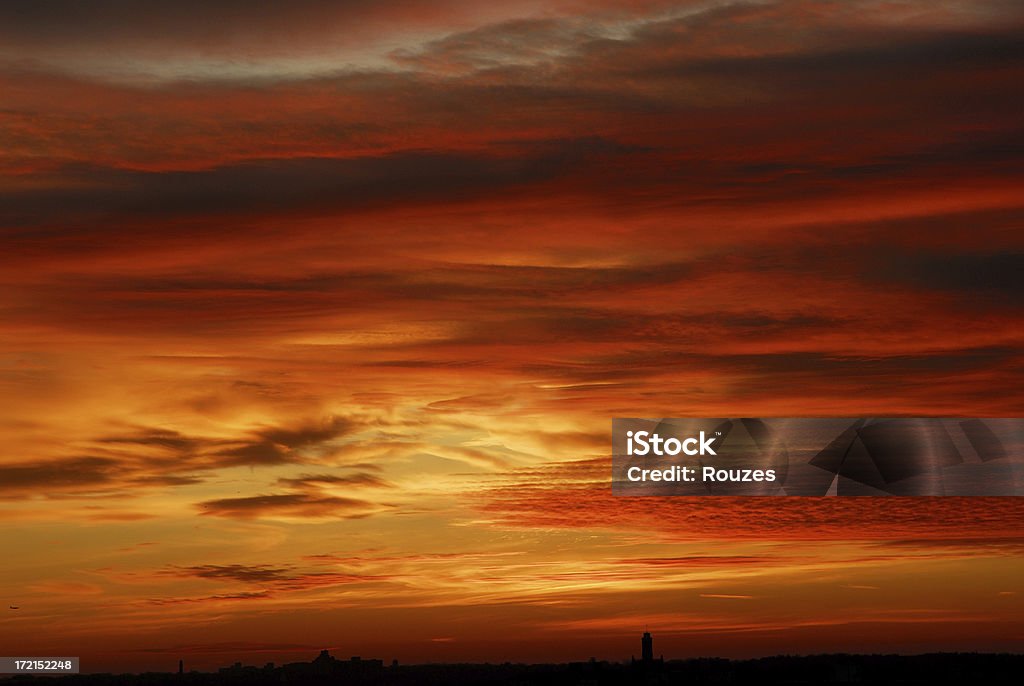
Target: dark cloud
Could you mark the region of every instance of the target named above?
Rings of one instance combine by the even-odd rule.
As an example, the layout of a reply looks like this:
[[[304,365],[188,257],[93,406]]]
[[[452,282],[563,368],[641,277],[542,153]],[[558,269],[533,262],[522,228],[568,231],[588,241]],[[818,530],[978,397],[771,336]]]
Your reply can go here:
[[[340,486],[356,488],[365,487],[384,487],[391,488],[395,485],[374,474],[363,472],[348,474],[305,474],[292,478],[280,478],[277,483],[282,486],[299,489],[304,489],[308,487],[335,486]]]
[[[242,140],[247,151],[239,161],[188,165],[192,170],[144,171],[119,164],[103,165],[87,154],[78,163],[53,162],[47,166],[48,188],[11,189],[0,202],[5,229],[74,224],[82,229],[115,216],[140,217],[287,212],[351,212],[400,204],[449,203],[537,189],[570,180],[574,192],[627,204],[752,203],[843,194],[854,179],[898,178],[924,184],[930,175],[948,179],[967,163],[986,176],[1017,178],[1022,137],[1016,114],[1024,101],[1010,85],[1024,58],[1016,30],[992,27],[971,32],[881,30],[849,32],[836,48],[827,29],[812,24],[803,31],[816,39],[764,54],[706,56],[706,51],[679,52],[680,37],[733,27],[735,8],[730,8],[721,26],[710,26],[705,15],[678,20],[667,29],[660,22],[617,41],[599,41],[587,59],[559,57],[559,68],[550,74],[524,69],[486,80],[428,79],[383,73],[348,75],[258,91],[257,112],[271,121],[239,121],[221,135],[205,116],[191,125],[200,144],[215,134],[226,149]],[[374,125],[385,137],[355,151],[328,144],[320,155],[294,153],[323,138],[323,131],[369,126],[367,121],[351,121],[318,99],[299,121],[274,119],[278,100],[324,92],[357,92],[361,113],[376,110]],[[408,111],[457,130],[474,141],[471,153],[431,136],[397,151],[390,139],[396,129],[419,135]],[[555,41],[544,28],[555,20],[530,21],[487,27],[488,40],[503,46],[523,43],[517,36],[539,30],[539,43]],[[524,136],[505,113],[528,128],[551,128],[552,116],[586,119],[586,137],[570,128],[573,138]],[[40,134],[40,146],[73,128],[83,137],[105,127],[84,120],[79,128],[62,119],[52,124],[62,130]],[[263,144],[275,127],[298,133],[274,158]],[[650,135],[620,123],[624,107],[639,108],[634,114],[652,119]],[[483,29],[445,41],[471,50]],[[160,137],[156,130],[124,152],[134,154]],[[175,86],[158,92],[172,100],[192,101]],[[754,121],[745,113],[752,98],[761,104],[762,116]],[[779,34],[794,17],[784,13],[776,19]],[[32,136],[36,127],[18,123],[19,137]],[[67,140],[59,159],[66,160],[76,144]],[[985,82],[969,78],[974,71],[985,71]],[[764,14],[759,8],[744,7],[741,13]],[[726,98],[721,102],[700,102],[699,97]],[[166,160],[166,146],[152,153]],[[986,126],[965,126],[963,122],[984,121]],[[380,108],[380,100],[402,104]]]
[[[350,498],[301,494],[274,494],[257,496],[211,500],[197,504],[201,514],[244,519],[281,516],[307,518],[335,517],[340,518],[360,518],[379,512],[382,507],[368,501]]]
[[[245,600],[257,600],[266,599],[272,597],[270,593],[265,591],[259,591],[257,592],[247,592],[215,595],[199,597],[186,597],[154,598],[147,601],[151,604],[156,605],[166,605],[187,604]]]
[[[127,434],[102,436],[92,442],[97,455],[72,457],[38,462],[0,464],[0,497],[24,498],[38,496],[53,499],[102,494],[133,494],[144,488],[191,486],[205,481],[209,472],[227,467],[298,463],[334,452],[329,443],[351,431],[355,425],[350,419],[334,416],[318,422],[308,422],[291,426],[268,426],[236,440],[190,436],[171,430],[143,427]],[[387,482],[366,472],[372,466],[362,465],[362,471],[347,476],[311,475],[281,482],[294,487],[333,483],[352,486],[387,486]],[[342,499],[311,499],[307,502],[272,501],[270,510],[275,502],[284,510],[344,510],[348,504]],[[111,513],[97,513],[96,518],[114,518]],[[246,510],[243,502],[237,509]],[[137,516],[128,512],[128,519]]]
[[[318,424],[309,424],[295,428],[277,427],[271,427],[259,432],[259,435],[269,442],[280,445],[293,450],[309,447],[324,443],[350,432],[354,428],[354,423],[348,419],[341,417],[333,417]]]
[[[987,178],[1016,179],[1022,139],[1016,113],[1023,104],[1011,75],[1023,60],[1016,31],[991,28],[970,33],[887,31],[846,36],[842,48],[793,45],[781,53],[710,57],[670,50],[681,29],[659,33],[652,28],[613,42],[604,41],[587,60],[565,59],[554,75],[523,70],[486,81],[417,79],[414,75],[362,74],[261,91],[259,112],[274,112],[277,102],[305,93],[357,91],[361,105],[377,111],[376,127],[426,136],[398,151],[386,139],[376,143],[383,151],[323,149],[322,156],[298,155],[288,147],[308,150],[308,140],[322,140],[320,131],[367,124],[348,121],[318,100],[302,121],[239,122],[221,136],[206,123],[193,133],[201,144],[214,134],[228,150],[247,125],[300,130],[278,158],[266,157],[267,130],[243,136],[247,161],[191,164],[192,171],[141,171],[122,164],[100,165],[93,156],[47,168],[48,187],[8,191],[0,201],[5,228],[29,248],[41,236],[25,229],[72,224],[80,231],[60,239],[79,248],[100,242],[108,232],[126,233],[109,219],[306,212],[349,213],[398,205],[452,203],[540,191],[617,207],[775,204],[816,197],[843,197],[854,182],[875,183],[888,178],[926,189],[931,180],[956,178],[965,164]],[[406,113],[414,111],[472,138],[474,153],[414,127]],[[525,137],[517,127],[550,129],[552,118],[569,121],[585,118],[588,137]],[[532,24],[487,28],[503,46]],[[649,134],[620,122],[627,107],[652,125]],[[693,102],[692,92],[727,98],[722,102]],[[760,103],[761,117],[747,116],[751,98]],[[129,152],[160,138],[157,130]],[[81,135],[103,128],[84,121]],[[710,30],[705,20],[683,33]],[[985,81],[970,79],[972,71],[986,71]],[[381,101],[402,103],[394,110],[378,106]],[[967,71],[962,80],[936,76]],[[18,126],[20,135],[32,136],[33,128]],[[42,146],[56,134],[50,131],[39,138]],[[163,160],[166,146],[152,153]]]
[[[322,587],[384,580],[386,577],[336,572],[303,572],[290,567],[273,567],[265,565],[204,565],[188,567],[173,567],[167,570],[168,574],[179,576],[219,581],[223,580],[257,585],[267,589],[262,593],[297,591]]]
[[[669,286],[708,272],[708,267],[693,261],[603,268],[581,267],[538,267],[477,264],[457,266],[437,266],[411,271],[397,268],[353,269],[315,276],[236,277],[232,278],[139,276],[111,278],[107,275],[77,279],[75,308],[83,317],[91,313],[98,319],[104,318],[105,307],[112,312],[132,309],[138,315],[130,321],[120,317],[122,325],[145,333],[149,320],[146,313],[175,315],[181,307],[188,310],[192,327],[210,318],[224,323],[266,325],[259,313],[286,314],[291,317],[322,315],[325,311],[342,312],[370,304],[385,306],[403,302],[418,303],[440,299],[464,302],[534,303],[553,294],[568,296],[653,286]],[[155,445],[190,439],[155,430],[144,440]],[[74,292],[61,296],[74,298]],[[273,436],[266,438],[282,443]]]
[[[931,71],[941,65],[947,68],[996,67],[1003,65],[1019,65],[1024,56],[1024,49],[1014,37],[1014,31],[999,29],[983,32],[924,31],[893,28],[853,31],[819,30],[811,47],[795,45],[781,53],[740,56],[682,54],[669,50],[662,52],[651,50],[652,43],[679,39],[677,30],[635,41],[629,47],[644,47],[649,61],[621,65],[635,76],[651,78],[655,76],[688,79],[698,76],[712,76],[716,78],[765,79],[776,86],[803,87],[816,90],[856,80],[857,85],[866,86],[859,79],[882,69],[894,70],[887,77],[900,78],[922,71]]]
[[[355,427],[350,419],[334,416],[318,422],[309,422],[295,426],[272,426],[255,430],[248,436],[231,439],[186,436],[178,432],[161,429],[143,428],[129,434],[108,436],[97,439],[96,443],[114,449],[117,456],[141,470],[157,468],[183,472],[246,465],[267,465],[304,462],[311,456],[330,450],[327,444],[351,431]],[[192,479],[191,475],[172,475],[171,478]],[[134,453],[130,448],[139,448],[148,452]],[[144,481],[149,477],[141,476],[139,480]]]
[[[218,456],[227,465],[281,464],[291,462],[302,462],[306,450],[322,448],[324,444],[343,435],[352,429],[352,423],[343,418],[335,417],[320,424],[312,424],[296,428],[271,427],[257,432],[258,440],[219,452]]]
[[[105,490],[118,482],[120,475],[118,460],[96,457],[73,457],[64,459],[33,463],[8,463],[0,465],[0,494],[15,495],[21,497],[28,497],[37,495],[46,496],[52,491],[88,492]]]
[[[985,298],[995,298],[998,304],[1020,306],[1024,299],[1024,252],[1002,252],[1001,253],[933,254],[910,253],[890,256],[877,264],[875,274],[895,282],[903,282],[923,289],[943,291],[963,296],[976,306],[988,307]]]
[[[438,4],[419,0],[394,0],[387,2],[356,0],[329,3],[322,0],[297,0],[285,6],[272,3],[255,4],[241,0],[184,0],[180,2],[142,4],[128,0],[99,0],[85,4],[71,0],[11,0],[0,5],[0,36],[14,45],[39,47],[56,44],[109,49],[113,45],[120,49],[130,48],[144,54],[154,48],[173,48],[176,52],[199,48],[209,55],[252,55],[281,53],[296,48],[295,35],[303,36],[304,40],[329,40],[339,28],[358,20],[369,26],[406,17],[428,16],[426,10],[436,10]],[[441,1],[450,10],[459,3]]]
[[[236,565],[207,565],[176,568],[175,572],[187,576],[210,579],[226,579],[250,583],[257,583],[277,581],[287,578],[286,569],[266,566],[250,566],[234,564]]]
[[[150,448],[182,454],[188,454],[201,451],[217,444],[216,441],[200,437],[188,436],[177,431],[165,429],[148,427],[140,427],[135,430],[125,434],[109,434],[95,439],[95,443],[116,448],[123,446],[129,446],[141,448]]]
[[[378,208],[397,203],[441,203],[466,200],[550,180],[584,168],[594,156],[608,157],[620,148],[609,142],[598,145],[590,139],[552,142],[543,153],[504,156],[414,152],[352,158],[265,159],[199,171],[148,172],[74,165],[61,171],[67,186],[5,194],[0,201],[0,213],[6,228],[50,225],[69,216],[96,221],[109,214],[168,217],[225,213],[270,213],[298,209],[321,212]]]
[[[247,444],[239,447],[226,450],[221,453],[225,466],[238,465],[270,465],[281,464],[289,462],[289,454],[286,447],[277,445],[269,441]]]

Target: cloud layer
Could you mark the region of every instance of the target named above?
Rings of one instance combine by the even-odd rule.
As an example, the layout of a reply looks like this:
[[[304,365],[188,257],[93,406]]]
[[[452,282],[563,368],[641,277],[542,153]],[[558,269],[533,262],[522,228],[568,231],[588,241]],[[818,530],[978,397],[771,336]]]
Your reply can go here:
[[[677,651],[877,650],[898,640],[905,649],[1020,649],[1021,506],[1013,499],[732,502],[612,498],[605,483],[611,416],[1014,416],[1022,407],[1022,221],[1024,13],[1016,2],[603,2],[460,2],[134,3],[106,2],[3,2],[0,18],[0,502],[4,544],[26,552],[3,575],[23,609],[0,632],[14,653],[61,654],[54,618],[104,667],[141,666],[179,645],[215,665],[234,649],[303,660],[310,632],[331,633],[352,653],[477,660],[501,649],[524,660],[626,655],[620,639],[650,621]]]

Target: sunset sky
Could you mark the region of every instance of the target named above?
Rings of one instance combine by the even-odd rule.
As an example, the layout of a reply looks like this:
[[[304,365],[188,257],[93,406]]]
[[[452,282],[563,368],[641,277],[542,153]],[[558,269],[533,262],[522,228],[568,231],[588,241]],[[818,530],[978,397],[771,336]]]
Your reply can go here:
[[[1024,5],[1016,0],[726,1],[449,0],[251,1],[3,0],[0,16],[0,655],[81,655],[83,671],[157,669],[308,659],[321,649],[391,661],[629,659],[646,625],[666,658],[841,651],[1024,650],[1024,498],[616,498],[611,495],[609,444],[612,417],[763,416],[1020,416],[1024,398]]]

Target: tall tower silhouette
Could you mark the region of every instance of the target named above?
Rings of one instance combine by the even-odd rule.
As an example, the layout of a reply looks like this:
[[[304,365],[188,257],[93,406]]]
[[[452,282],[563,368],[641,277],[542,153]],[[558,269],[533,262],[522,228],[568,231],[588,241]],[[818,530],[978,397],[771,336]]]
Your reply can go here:
[[[642,637],[642,661],[645,663],[650,663],[654,661],[653,652],[653,640],[651,634],[647,631],[645,631]]]

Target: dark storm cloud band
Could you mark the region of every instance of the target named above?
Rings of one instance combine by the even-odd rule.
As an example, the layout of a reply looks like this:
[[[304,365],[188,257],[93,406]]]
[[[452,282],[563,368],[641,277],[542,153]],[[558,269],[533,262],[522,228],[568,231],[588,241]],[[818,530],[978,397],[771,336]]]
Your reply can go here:
[[[636,419],[613,419],[612,487],[614,495],[781,495],[1024,496],[1024,419],[854,418],[740,418]]]

